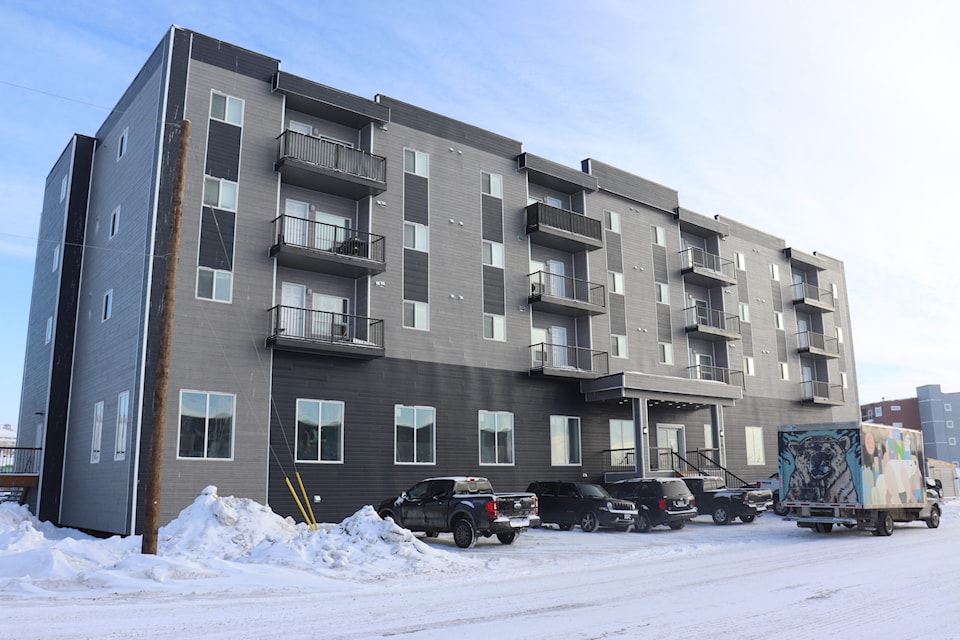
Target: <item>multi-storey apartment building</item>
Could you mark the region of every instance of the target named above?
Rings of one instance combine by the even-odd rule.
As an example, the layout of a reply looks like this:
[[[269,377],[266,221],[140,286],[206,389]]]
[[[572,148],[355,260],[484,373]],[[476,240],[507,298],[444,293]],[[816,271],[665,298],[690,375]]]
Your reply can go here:
[[[428,475],[479,474],[506,488],[522,488],[535,478],[587,479],[672,473],[683,466],[722,467],[751,480],[775,470],[778,424],[856,420],[859,407],[843,263],[788,247],[782,239],[719,216],[702,216],[679,206],[678,192],[590,158],[577,170],[525,152],[519,142],[380,94],[372,101],[284,72],[278,60],[173,26],[94,137],[75,135],[49,175],[40,226],[20,422],[21,445],[43,447],[42,484],[31,502],[42,517],[66,525],[123,534],[141,530],[149,443],[163,429],[161,522],[171,519],[207,485],[267,503],[278,513],[300,516],[284,480],[299,471],[319,520],[337,520]],[[168,395],[155,398],[166,261],[178,261]],[[179,245],[171,244],[179,140],[182,120],[191,121]],[[164,425],[152,424],[152,406],[162,400],[168,408]]]
[[[924,442],[924,451],[927,457],[937,459],[957,465],[960,460],[960,434],[960,392],[943,392],[939,383],[916,387],[917,397],[895,400],[884,400],[861,405],[862,420],[922,430]]]

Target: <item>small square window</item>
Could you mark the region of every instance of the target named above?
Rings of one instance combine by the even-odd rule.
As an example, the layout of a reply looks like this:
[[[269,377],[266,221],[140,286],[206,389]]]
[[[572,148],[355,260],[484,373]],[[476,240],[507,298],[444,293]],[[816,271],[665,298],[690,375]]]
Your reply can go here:
[[[952,407],[950,403],[944,403],[943,406],[943,410],[946,411],[952,411]]]
[[[948,439],[948,445],[953,446],[957,445],[957,441],[955,437],[951,437],[949,438]]]
[[[500,268],[504,268],[504,248],[502,243],[484,240],[482,243],[482,256],[483,264],[486,265]]]
[[[421,330],[429,330],[429,304],[422,302],[408,301],[404,301],[403,306],[403,327]]]
[[[743,360],[744,371],[744,375],[751,376],[756,376],[754,358],[750,356],[746,356]]]
[[[111,214],[109,237],[112,238],[116,235],[119,229],[120,207],[118,206]]]
[[[624,282],[622,273],[613,271],[608,271],[608,288],[610,293],[624,294]]]
[[[876,408],[875,406],[875,417],[882,417],[883,415],[883,409],[881,406],[877,406]]]
[[[485,339],[500,341],[505,341],[505,317],[501,315],[491,314],[484,314],[483,319],[483,333]]]
[[[604,212],[604,222],[606,230],[616,233],[621,233],[621,217],[619,213],[606,210]]]
[[[235,212],[237,208],[237,183],[230,181],[209,176],[205,176],[204,185],[203,203],[208,206]]]
[[[670,294],[669,285],[665,283],[655,282],[655,298],[657,303],[666,304],[670,304]]]
[[[622,335],[611,335],[611,349],[610,353],[611,357],[620,358],[628,358],[627,343],[627,337]]]
[[[954,428],[954,421],[952,420],[947,420],[946,423],[946,428],[950,428],[950,429]]]
[[[411,173],[425,177],[429,177],[429,156],[425,153],[411,149],[404,149],[404,172]]]
[[[124,129],[124,130],[120,136],[118,141],[117,156],[117,160],[119,160],[123,157],[126,152],[128,144],[128,129]]]
[[[217,270],[203,267],[199,267],[197,279],[197,298],[206,299],[222,302],[230,303],[232,300],[232,272],[223,270]]]
[[[779,266],[775,264],[770,264],[770,275],[772,280],[780,281]]]
[[[652,243],[656,245],[665,246],[666,244],[665,236],[665,232],[664,228],[652,224],[651,229],[651,235]]]
[[[663,364],[672,365],[674,362],[673,349],[673,345],[669,343],[662,343],[658,343],[658,358],[660,363]]]
[[[488,195],[502,199],[503,195],[503,191],[502,176],[498,174],[494,174],[482,172],[482,193]]]
[[[213,93],[211,99],[210,118],[239,126],[242,126],[244,101],[241,99],[217,93]]]
[[[404,247],[410,249],[426,252],[429,251],[429,228],[425,225],[409,222],[404,222]]]
[[[113,295],[113,290],[111,289],[105,293],[103,300],[102,315],[102,321],[106,321],[112,317]]]
[[[891,411],[901,411],[901,406],[899,405],[893,405],[890,407]]]

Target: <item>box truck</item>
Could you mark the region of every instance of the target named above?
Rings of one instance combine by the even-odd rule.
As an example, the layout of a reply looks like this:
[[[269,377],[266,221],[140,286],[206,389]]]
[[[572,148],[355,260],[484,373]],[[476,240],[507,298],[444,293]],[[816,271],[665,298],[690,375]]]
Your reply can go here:
[[[836,524],[884,536],[892,535],[894,523],[922,520],[931,528],[939,527],[941,510],[936,492],[927,489],[922,434],[915,430],[870,423],[850,422],[780,426],[778,439],[781,505],[786,512],[784,519],[822,533],[829,533]]]

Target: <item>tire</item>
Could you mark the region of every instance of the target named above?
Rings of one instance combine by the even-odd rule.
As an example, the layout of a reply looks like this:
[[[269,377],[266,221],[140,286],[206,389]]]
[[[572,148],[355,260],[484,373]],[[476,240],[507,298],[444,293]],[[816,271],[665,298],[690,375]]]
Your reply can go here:
[[[386,510],[379,513],[381,519],[385,520],[389,517],[395,524],[399,524],[396,517],[392,511]]]
[[[558,524],[558,528],[562,531],[569,531],[572,529],[573,525],[571,524]]]
[[[712,515],[713,522],[717,525],[720,526],[728,525],[732,520],[729,506],[725,504],[719,504],[714,507]]]
[[[833,528],[833,523],[816,523],[814,530],[819,533],[823,533],[825,534],[831,532]]]
[[[580,518],[580,526],[583,532],[589,533],[596,531],[599,527],[599,517],[592,511],[587,511],[582,514]]]
[[[672,530],[679,530],[684,528],[686,523],[684,522],[679,522],[677,523],[673,523],[669,524],[669,528]]]
[[[515,540],[517,536],[517,531],[511,531],[510,532],[500,533],[496,534],[498,539],[502,544],[507,545],[512,544]]]
[[[751,523],[755,521],[756,519],[756,515],[753,515],[749,514],[747,515],[743,515],[739,516],[740,520],[745,523]]]
[[[452,531],[455,543],[460,548],[465,549],[472,548],[476,543],[477,539],[477,535],[475,527],[472,521],[468,517],[463,517],[455,522]]]
[[[940,509],[938,505],[933,505],[931,508],[931,512],[929,517],[925,521],[928,528],[934,529],[938,528],[940,524],[941,514]]]
[[[785,516],[789,512],[789,508],[785,507],[778,499],[774,501],[773,509],[774,513],[779,516]]]
[[[883,511],[878,514],[877,523],[877,535],[884,536],[888,536],[892,535],[894,527],[894,520],[892,514],[885,511]]]
[[[647,513],[643,512],[639,512],[634,521],[634,532],[645,533],[650,532],[651,526],[651,522]]]

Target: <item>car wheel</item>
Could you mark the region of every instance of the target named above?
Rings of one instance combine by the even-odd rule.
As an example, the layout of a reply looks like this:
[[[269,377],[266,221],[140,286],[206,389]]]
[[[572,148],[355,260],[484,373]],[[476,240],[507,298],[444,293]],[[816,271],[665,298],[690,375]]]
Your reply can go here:
[[[717,525],[723,526],[729,524],[731,520],[731,516],[728,505],[723,504],[715,505],[712,515],[713,522]]]
[[[596,531],[599,527],[599,521],[597,515],[592,511],[587,511],[581,515],[580,522],[580,526],[583,531],[588,533]]]
[[[645,533],[651,529],[651,524],[649,516],[645,512],[641,512],[635,517],[634,526],[634,532]]]
[[[743,515],[739,516],[740,520],[745,523],[751,523],[755,521],[756,517],[756,515],[750,514],[746,514],[748,515]]]
[[[931,512],[929,517],[925,520],[926,524],[929,528],[934,529],[939,527],[941,517],[941,513],[940,509],[938,505],[933,505],[931,508]]]
[[[385,520],[389,518],[396,524],[398,524],[395,515],[390,510],[386,510],[379,513],[381,519]]]
[[[819,533],[829,533],[832,531],[833,525],[832,523],[816,523],[815,527],[815,531]]]
[[[558,524],[558,528],[562,531],[569,531],[572,529],[573,525],[571,524]]]
[[[679,522],[677,523],[673,523],[669,524],[669,528],[672,530],[679,530],[684,528],[686,523],[684,522]]]
[[[508,545],[514,542],[517,536],[517,532],[513,531],[502,533],[497,533],[497,537],[500,542],[505,545]]]
[[[475,527],[472,521],[465,517],[460,519],[454,524],[453,531],[453,535],[455,543],[458,547],[463,549],[472,548],[475,544],[477,539],[477,535]]]
[[[894,520],[892,514],[889,512],[883,511],[878,514],[877,525],[877,535],[884,536],[888,536],[892,535],[894,527]]]
[[[778,499],[774,501],[773,509],[774,513],[779,516],[784,516],[788,514],[789,508],[783,505]]]

